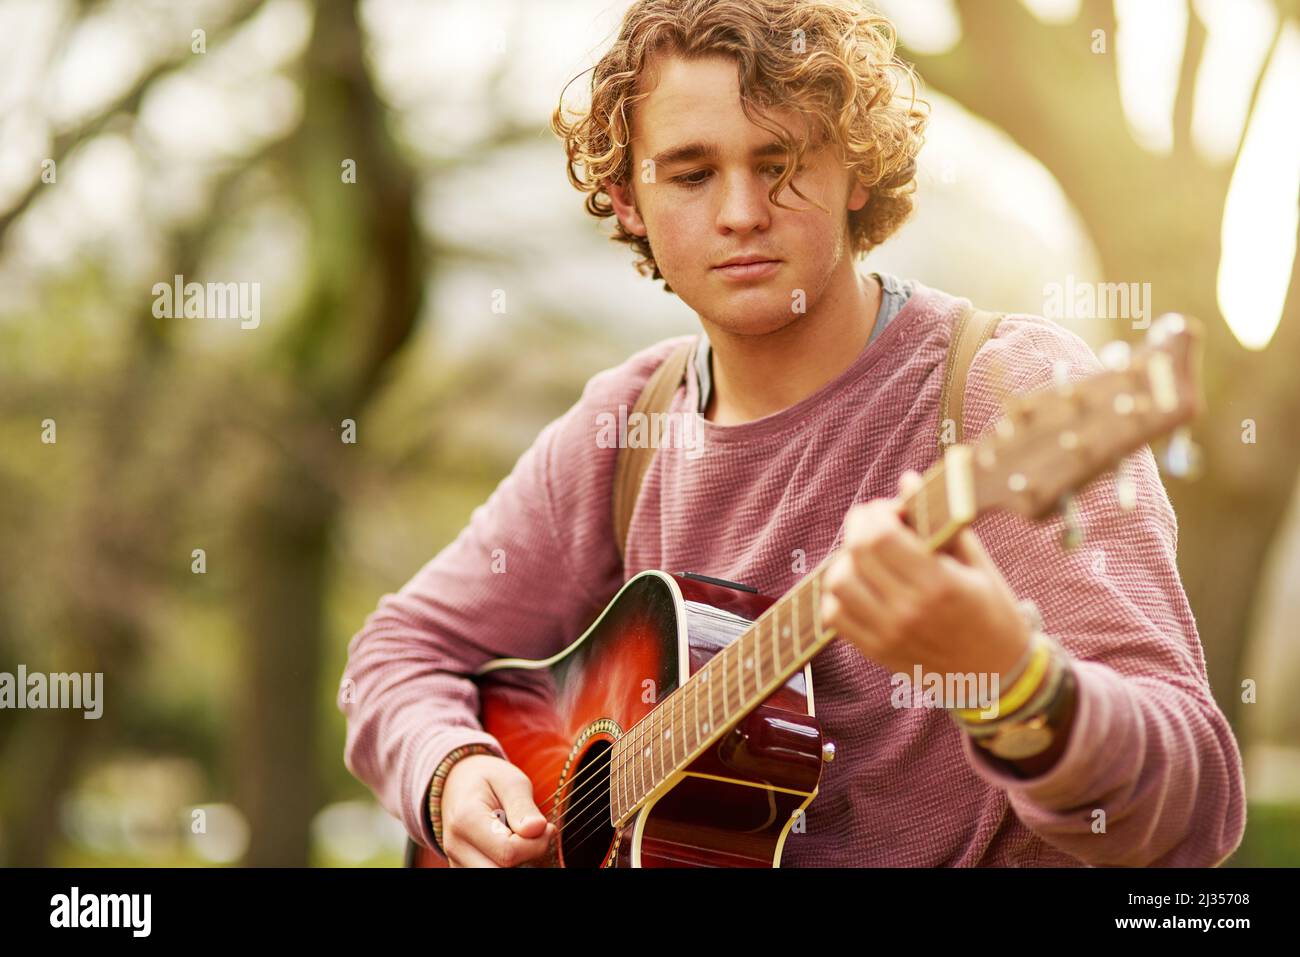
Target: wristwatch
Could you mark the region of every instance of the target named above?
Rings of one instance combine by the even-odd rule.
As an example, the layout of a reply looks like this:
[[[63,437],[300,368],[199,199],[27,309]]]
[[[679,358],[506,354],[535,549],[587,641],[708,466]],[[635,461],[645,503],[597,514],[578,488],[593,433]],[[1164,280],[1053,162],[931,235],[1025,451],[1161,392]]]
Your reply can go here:
[[[973,738],[976,743],[1003,760],[1016,761],[1033,757],[1046,751],[1062,728],[1075,691],[1075,679],[1073,670],[1063,656],[1059,660],[1058,670],[1047,691],[1048,697],[1042,706],[1025,708],[1026,718],[1011,718],[999,724],[986,735]]]

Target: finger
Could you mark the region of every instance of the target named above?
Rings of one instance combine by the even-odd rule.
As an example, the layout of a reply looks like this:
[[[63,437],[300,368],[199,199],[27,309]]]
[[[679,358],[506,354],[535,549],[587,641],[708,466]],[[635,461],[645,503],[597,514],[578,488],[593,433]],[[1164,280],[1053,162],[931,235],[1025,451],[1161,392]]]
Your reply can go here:
[[[916,533],[900,521],[897,525],[888,529],[877,542],[873,553],[888,570],[892,577],[910,591],[921,593],[940,571],[936,558],[924,545]]]
[[[969,528],[965,528],[950,541],[948,552],[965,566],[987,570],[994,570],[997,566],[982,545],[977,535]]]
[[[921,476],[916,471],[908,469],[900,476],[899,485],[899,491],[900,497],[907,497],[913,494],[920,488],[923,483]]]
[[[900,475],[897,495],[894,501],[898,515],[904,522],[908,522],[907,509],[907,503],[924,484],[923,479],[916,471],[908,469]]]
[[[449,866],[454,868],[459,867],[495,868],[500,866],[466,842],[462,841],[448,849],[447,856]]]
[[[908,544],[907,538],[915,538],[896,514],[868,507],[848,513],[845,544],[861,576],[889,607],[893,607],[913,598],[920,590],[925,576],[930,570],[925,567],[925,554],[918,541]]]
[[[881,654],[882,646],[877,639],[879,633],[874,623],[879,619],[866,612],[860,604],[849,604],[840,598],[830,593],[823,593],[822,600],[824,616],[836,630],[839,636],[848,640],[862,654],[870,660],[876,660],[877,655]]]
[[[880,540],[896,532],[903,527],[903,521],[892,500],[880,499],[851,508],[845,518],[843,545],[854,556],[871,552]]]
[[[1010,597],[1013,602],[1017,600],[1014,592],[997,565],[983,547],[977,535],[968,528],[953,540],[953,555],[943,555],[939,557],[950,574],[965,587],[971,589],[978,588],[982,582],[992,582],[997,589]]]
[[[545,830],[546,820],[534,802],[532,784],[528,777],[512,765],[503,765],[488,776],[488,782],[506,815],[506,821],[511,831],[527,838],[535,838]]]
[[[484,805],[466,820],[458,822],[458,836],[475,850],[489,858],[494,866],[511,867],[538,857],[546,850],[554,829],[554,825],[547,825],[541,836],[526,838],[511,831],[505,820],[505,810]]]
[[[876,635],[886,617],[886,611],[882,598],[868,585],[860,577],[852,562],[844,559],[835,561],[825,574],[823,581],[822,615],[824,619],[843,631],[846,625],[855,632],[869,632]]]

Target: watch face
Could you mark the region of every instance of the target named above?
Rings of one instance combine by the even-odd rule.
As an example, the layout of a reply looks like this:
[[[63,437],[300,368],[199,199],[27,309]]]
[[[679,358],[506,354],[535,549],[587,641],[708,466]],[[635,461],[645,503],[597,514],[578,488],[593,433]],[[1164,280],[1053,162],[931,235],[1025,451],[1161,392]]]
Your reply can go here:
[[[999,757],[1009,760],[1018,760],[1034,756],[1046,750],[1052,742],[1053,734],[1048,727],[1022,726],[1009,729],[995,739],[989,746],[989,750]]]

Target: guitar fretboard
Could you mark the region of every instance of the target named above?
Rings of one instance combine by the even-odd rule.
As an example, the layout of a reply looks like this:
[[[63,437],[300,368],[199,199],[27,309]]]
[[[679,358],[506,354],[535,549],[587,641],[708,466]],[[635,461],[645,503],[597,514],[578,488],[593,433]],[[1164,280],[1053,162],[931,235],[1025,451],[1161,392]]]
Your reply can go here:
[[[835,556],[834,550],[793,588],[658,705],[615,743],[611,760],[611,821],[618,827],[653,793],[708,749],[798,671],[835,637],[835,630],[823,628],[821,616],[821,577]],[[969,514],[955,519],[943,460],[927,472],[922,484],[902,505],[909,524],[932,549],[940,547],[969,521]]]

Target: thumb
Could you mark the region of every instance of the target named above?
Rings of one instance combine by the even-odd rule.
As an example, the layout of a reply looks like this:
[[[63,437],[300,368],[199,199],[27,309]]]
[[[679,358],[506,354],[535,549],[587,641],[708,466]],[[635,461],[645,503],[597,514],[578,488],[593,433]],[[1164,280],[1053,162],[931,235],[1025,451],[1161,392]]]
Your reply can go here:
[[[901,511],[907,498],[921,488],[923,481],[922,477],[915,471],[909,469],[902,473],[899,480],[898,493],[895,500]]]
[[[525,838],[540,837],[548,828],[548,822],[533,801],[531,781],[517,767],[509,766],[491,778],[492,789],[505,813],[507,823],[511,831]]]

